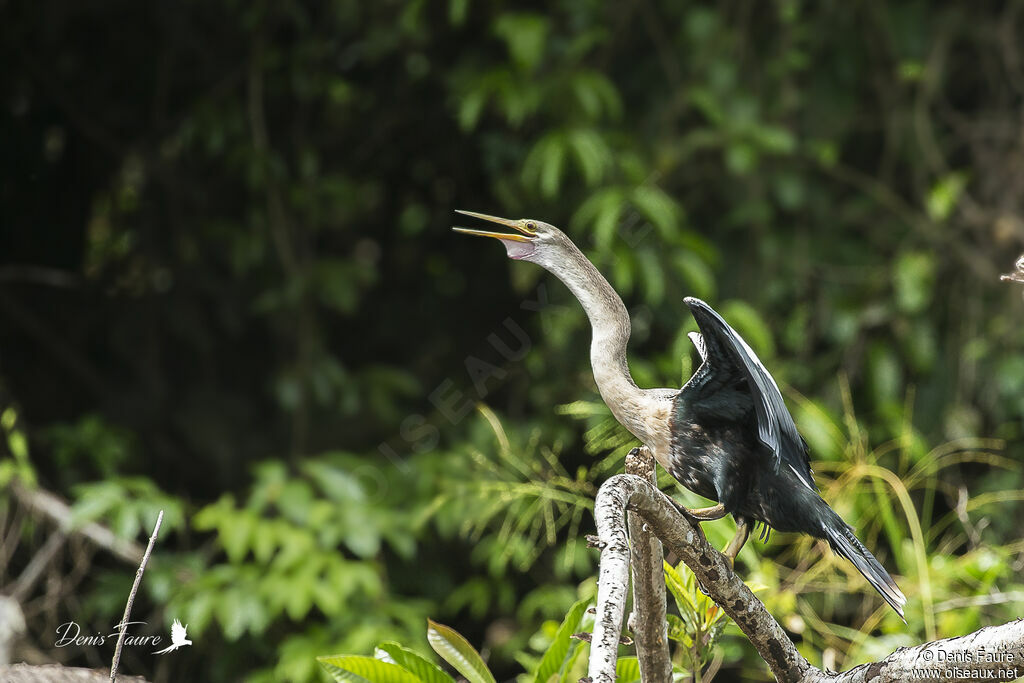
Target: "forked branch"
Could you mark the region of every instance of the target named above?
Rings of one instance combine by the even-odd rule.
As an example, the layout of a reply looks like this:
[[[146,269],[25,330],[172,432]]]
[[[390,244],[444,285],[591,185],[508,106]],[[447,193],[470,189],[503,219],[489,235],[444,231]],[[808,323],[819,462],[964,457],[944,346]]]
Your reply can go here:
[[[946,678],[1012,680],[1024,674],[1024,620],[983,628],[969,635],[932,642],[910,648],[901,648],[884,659],[840,673],[825,672],[811,665],[797,650],[785,631],[735,573],[726,560],[656,486],[637,476],[626,474],[613,476],[600,489],[595,504],[595,516],[602,549],[600,561],[597,610],[588,675],[596,683],[612,683],[615,679],[615,666],[628,585],[629,545],[625,520],[627,510],[643,517],[649,529],[692,570],[706,592],[740,628],[779,681],[785,683],[889,683],[916,683]],[[943,674],[951,669],[953,676]]]

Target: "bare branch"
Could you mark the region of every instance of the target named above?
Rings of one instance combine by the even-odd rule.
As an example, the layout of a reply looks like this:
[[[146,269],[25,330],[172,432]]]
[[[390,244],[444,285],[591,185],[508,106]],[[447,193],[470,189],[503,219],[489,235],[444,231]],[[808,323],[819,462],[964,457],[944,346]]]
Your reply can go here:
[[[123,645],[130,621],[130,613],[144,572],[157,538],[164,514],[163,510],[160,510],[151,536],[137,572],[134,582],[127,601],[123,618],[118,628],[119,634],[112,662],[109,681],[115,683]]]
[[[6,683],[104,683],[108,680],[105,671],[101,671],[74,667],[66,667],[57,664],[35,665],[21,663],[11,666],[0,666],[0,679]],[[145,678],[137,677],[126,677],[122,676],[120,680],[124,683],[147,683]]]
[[[10,596],[18,602],[23,603],[27,600],[37,582],[41,577],[45,569],[50,566],[57,554],[64,546],[66,535],[58,529],[52,532],[42,548],[35,553],[17,580],[9,590]]]
[[[655,486],[637,476],[628,474],[612,476],[600,489],[594,506],[599,538],[605,545],[601,555],[597,611],[589,674],[595,683],[613,683],[619,630],[621,624],[628,576],[625,511],[639,513],[666,547],[677,554],[694,573],[704,590],[742,630],[778,680],[787,683],[915,683],[947,678],[1011,680],[1024,673],[1024,620],[987,627],[968,635],[900,649],[878,662],[862,665],[841,674],[827,673],[811,665],[798,651],[783,629],[729,566],[728,562]]]
[[[1000,625],[986,627],[965,636],[934,641],[910,648],[901,648],[880,661],[859,666],[840,674],[826,674],[814,668],[815,675],[807,678],[806,682],[853,683],[914,683],[944,679],[953,680],[1015,680],[1024,674],[1024,618]]]
[[[629,551],[624,515],[631,492],[612,483],[618,480],[635,480],[651,488],[645,481],[633,475],[617,475],[601,486],[595,501],[595,521],[602,549],[599,567],[597,606],[587,677],[591,683],[614,683],[616,676],[617,651],[628,587],[629,573]]]
[[[17,501],[31,512],[48,519],[63,533],[71,533],[80,535],[129,563],[137,564],[143,556],[143,549],[138,544],[119,538],[104,526],[91,522],[76,526],[72,523],[72,511],[69,505],[53,494],[41,489],[29,489],[15,481],[8,487]]]
[[[632,549],[633,611],[628,624],[634,634],[642,681],[646,683],[670,683],[672,679],[672,665],[669,652],[666,613],[666,590],[663,566],[664,551],[661,542],[647,526],[643,518],[637,513],[629,512],[627,516],[630,544]],[[645,446],[631,451],[626,459],[625,472],[642,477],[656,487],[655,461]]]
[[[627,508],[642,515],[660,540],[689,566],[708,594],[739,626],[780,681],[800,681],[812,667],[799,653],[782,628],[729,566],[723,555],[713,548],[662,492],[644,480],[632,475],[616,475],[602,485],[595,503],[595,515],[599,537],[608,544],[601,554],[598,596],[598,619],[595,625],[595,643],[605,645],[605,638],[599,638],[599,627],[616,625],[612,609],[618,609],[618,623],[621,623],[621,605],[608,606],[601,597],[615,598],[621,588],[605,585],[607,580],[614,581],[626,568],[619,570],[617,552],[620,541],[625,546],[624,512]],[[611,640],[611,678],[599,678],[607,669],[607,663],[596,662],[592,649],[590,675],[596,683],[614,681],[615,640]],[[594,648],[603,656],[607,656],[596,644]]]

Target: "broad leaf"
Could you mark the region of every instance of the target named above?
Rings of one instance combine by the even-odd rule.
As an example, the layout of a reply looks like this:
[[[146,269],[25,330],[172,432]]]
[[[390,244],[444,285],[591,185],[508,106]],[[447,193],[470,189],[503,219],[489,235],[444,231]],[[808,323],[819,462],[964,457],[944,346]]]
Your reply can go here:
[[[432,648],[471,683],[497,683],[478,652],[457,632],[451,628],[428,619],[428,641]]]
[[[672,640],[683,643],[686,648],[692,647],[693,641],[688,631],[686,623],[679,617],[673,614],[667,614],[668,630],[668,637]]]
[[[571,636],[577,632],[589,601],[580,601],[572,606],[560,626],[553,641],[545,653],[534,677],[535,683],[545,683],[561,672],[573,643]]]
[[[667,587],[675,599],[677,606],[684,618],[691,617],[696,613],[697,608],[683,579],[677,569],[667,562],[664,562],[664,571]]]
[[[454,683],[454,679],[435,664],[417,653],[391,640],[378,645],[377,650],[385,653],[390,660],[417,676],[425,683]]]
[[[638,659],[635,657],[620,657],[616,664],[616,683],[640,683],[641,679]]]
[[[422,679],[398,665],[382,661],[371,657],[348,655],[336,655],[317,657],[320,663],[337,682],[342,683],[424,683]]]

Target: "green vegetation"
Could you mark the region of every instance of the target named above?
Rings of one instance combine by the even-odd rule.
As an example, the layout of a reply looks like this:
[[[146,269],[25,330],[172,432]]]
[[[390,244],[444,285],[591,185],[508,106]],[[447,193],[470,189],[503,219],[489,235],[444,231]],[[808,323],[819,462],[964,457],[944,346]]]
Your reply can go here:
[[[1018,285],[998,281],[1024,248],[1024,180],[1020,168],[1020,3],[623,2],[567,0],[526,8],[521,3],[189,0],[163,9],[146,3],[37,3],[13,0],[2,5],[0,101],[0,486],[0,592],[9,592],[54,528],[9,493],[12,480],[58,493],[73,504],[74,523],[101,522],[122,539],[143,540],[161,508],[167,517],[133,614],[157,633],[181,618],[195,644],[162,659],[129,650],[121,669],[155,680],[272,681],[381,680],[575,680],[587,649],[564,633],[594,595],[595,553],[584,546],[594,494],[634,444],[602,405],[590,377],[587,320],[568,292],[534,265],[508,262],[499,246],[451,234],[455,208],[542,219],[564,228],[621,292],[633,318],[632,372],[642,386],[680,386],[693,368],[685,295],[707,298],[743,334],[775,375],[809,444],[822,493],[893,573],[909,599],[905,626],[847,565],[810,540],[781,534],[743,548],[738,567],[812,662],[843,669],[907,645],[1018,617],[1024,609],[1020,523],[1024,485],[1024,309]],[[136,567],[86,541],[72,540],[23,603],[32,648],[81,666],[108,665],[113,648],[51,648],[55,627],[71,619],[100,632],[119,621]],[[682,568],[668,567],[675,663],[682,673],[703,665],[706,680],[764,680],[769,674],[735,627],[708,603]],[[723,548],[734,528],[725,520],[704,525],[710,541]],[[687,505],[700,503],[663,476],[662,483]]]

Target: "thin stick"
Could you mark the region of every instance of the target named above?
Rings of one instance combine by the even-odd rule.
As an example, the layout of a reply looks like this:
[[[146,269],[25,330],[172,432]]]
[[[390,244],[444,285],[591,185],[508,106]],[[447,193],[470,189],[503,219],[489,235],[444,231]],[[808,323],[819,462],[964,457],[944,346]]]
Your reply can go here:
[[[156,540],[161,525],[164,512],[160,509],[153,531],[137,572],[126,606],[124,614],[119,630],[119,634],[112,663],[109,682],[115,683],[121,656],[123,644],[126,634],[132,608],[141,580]]]

